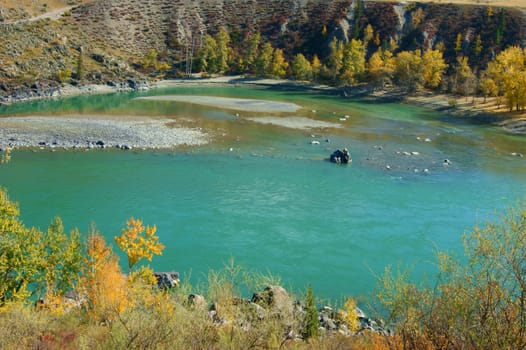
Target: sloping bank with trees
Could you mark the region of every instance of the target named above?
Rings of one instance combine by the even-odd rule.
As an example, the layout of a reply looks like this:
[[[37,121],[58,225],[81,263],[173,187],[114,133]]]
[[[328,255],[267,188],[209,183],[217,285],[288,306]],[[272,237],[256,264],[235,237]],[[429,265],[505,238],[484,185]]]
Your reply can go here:
[[[459,259],[442,252],[437,254],[438,275],[428,284],[417,285],[409,280],[409,272],[388,267],[378,281],[378,288],[372,302],[382,312],[370,318],[363,314],[351,296],[337,309],[318,302],[311,287],[296,297],[281,287],[279,278],[255,272],[248,273],[230,261],[222,271],[209,271],[207,286],[192,286],[184,281],[175,288],[160,288],[152,270],[146,262],[163,252],[164,246],[158,239],[155,226],[144,226],[141,220],[130,218],[114,242],[127,258],[128,270],[122,271],[118,257],[94,226],[87,235],[81,235],[78,230],[66,233],[60,218],[52,219],[47,231],[26,227],[20,219],[18,204],[10,200],[5,189],[0,189],[0,349],[322,349],[522,349],[526,346],[526,204],[522,203],[507,213],[497,222],[475,229],[464,237],[466,257]],[[252,299],[241,294],[241,290],[253,292]],[[4,153],[3,164],[9,160]]]

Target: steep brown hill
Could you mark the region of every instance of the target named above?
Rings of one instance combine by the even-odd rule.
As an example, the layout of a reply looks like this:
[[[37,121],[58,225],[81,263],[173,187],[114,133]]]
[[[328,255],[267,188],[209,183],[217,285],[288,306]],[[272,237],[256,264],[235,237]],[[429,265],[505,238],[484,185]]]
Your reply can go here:
[[[82,50],[85,79],[100,82],[120,80],[139,75],[136,68],[149,50],[154,49],[162,60],[182,69],[185,56],[199,47],[202,37],[207,33],[215,34],[222,27],[230,33],[234,45],[239,45],[249,33],[260,31],[264,41],[271,41],[274,46],[282,48],[288,58],[301,51],[308,57],[314,54],[323,57],[327,52],[328,44],[334,36],[344,40],[363,36],[363,30],[369,23],[378,35],[378,41],[369,45],[369,54],[393,38],[401,49],[429,48],[443,42],[447,60],[452,63],[458,50],[457,37],[462,37],[460,50],[469,57],[472,65],[483,67],[486,62],[507,45],[526,45],[526,23],[524,13],[518,8],[481,5],[457,5],[433,3],[393,3],[382,1],[334,0],[120,0],[63,1],[56,0],[53,6],[76,4],[58,20],[29,21],[27,15],[21,16],[22,20],[0,20],[0,80],[5,86],[22,81],[56,80],[58,70],[75,71]],[[482,52],[475,55],[474,41],[480,35]],[[0,10],[4,13],[15,11],[0,4]]]

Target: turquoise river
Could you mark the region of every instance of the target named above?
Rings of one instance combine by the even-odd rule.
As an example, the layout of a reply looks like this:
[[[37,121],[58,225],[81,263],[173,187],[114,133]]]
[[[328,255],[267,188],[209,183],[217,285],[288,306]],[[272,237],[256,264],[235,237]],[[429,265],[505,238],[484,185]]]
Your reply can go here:
[[[68,230],[77,227],[85,234],[93,222],[111,244],[129,216],[143,219],[146,224],[157,225],[160,241],[167,246],[162,256],[154,257],[152,264],[157,271],[177,271],[194,283],[204,280],[209,269],[219,270],[231,259],[249,271],[268,272],[281,277],[285,286],[301,291],[310,283],[318,297],[336,300],[348,295],[365,298],[375,290],[376,279],[387,265],[412,267],[414,280],[424,280],[435,273],[435,252],[440,249],[462,256],[462,235],[488,220],[494,220],[506,208],[526,197],[526,159],[510,155],[514,152],[526,153],[526,137],[508,134],[494,127],[470,124],[442,113],[399,104],[361,102],[325,93],[263,88],[213,87],[182,87],[138,93],[74,97],[60,100],[25,103],[1,108],[0,115],[64,115],[159,116],[185,120],[188,126],[201,128],[212,135],[212,142],[205,146],[179,148],[167,151],[126,151],[110,150],[76,151],[16,150],[10,163],[0,167],[0,185],[7,188],[11,199],[20,202],[22,218],[27,225],[46,228],[53,216],[61,216]],[[298,112],[272,115],[281,118],[296,116],[337,124],[341,127],[308,130],[254,122],[246,117],[266,117],[272,113],[246,113],[180,102],[141,100],[136,96],[182,94],[262,99],[295,103],[303,107]],[[326,161],[332,150],[348,147],[353,159],[352,165],[339,166]]]

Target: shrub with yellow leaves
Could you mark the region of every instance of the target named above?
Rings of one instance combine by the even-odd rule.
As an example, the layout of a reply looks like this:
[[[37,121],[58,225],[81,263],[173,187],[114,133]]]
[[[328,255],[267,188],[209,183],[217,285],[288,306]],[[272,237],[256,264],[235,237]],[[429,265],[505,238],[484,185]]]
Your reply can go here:
[[[360,324],[357,312],[357,305],[356,300],[351,297],[349,297],[345,302],[343,306],[343,310],[339,310],[338,313],[339,319],[347,325],[350,331],[358,331],[360,328]]]
[[[126,228],[122,230],[122,236],[115,236],[115,241],[121,250],[126,253],[128,260],[128,266],[130,271],[143,257],[151,261],[153,255],[161,255],[165,246],[158,241],[158,236],[155,235],[156,231],[156,226],[148,226],[144,227],[142,221],[132,217],[126,221]]]

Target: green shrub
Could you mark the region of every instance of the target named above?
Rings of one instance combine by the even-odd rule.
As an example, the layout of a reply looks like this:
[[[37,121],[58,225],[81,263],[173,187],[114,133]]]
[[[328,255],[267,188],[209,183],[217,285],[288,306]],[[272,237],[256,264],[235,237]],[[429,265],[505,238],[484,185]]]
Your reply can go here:
[[[319,315],[316,306],[316,302],[314,297],[313,290],[311,286],[307,287],[307,292],[304,303],[305,303],[305,314],[303,326],[303,330],[302,335],[304,339],[308,339],[314,337],[319,337],[320,333]]]

